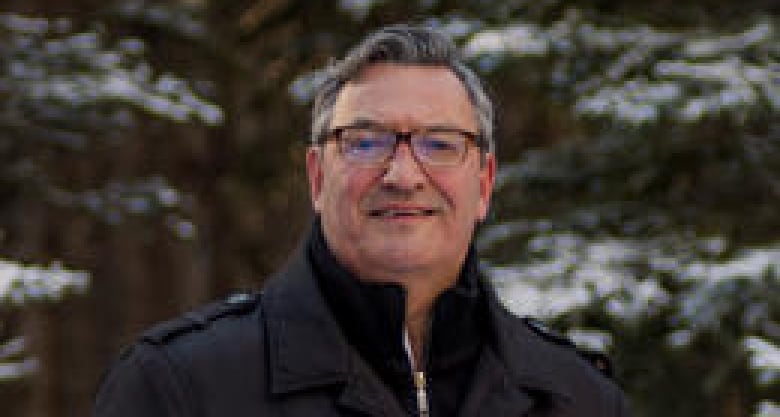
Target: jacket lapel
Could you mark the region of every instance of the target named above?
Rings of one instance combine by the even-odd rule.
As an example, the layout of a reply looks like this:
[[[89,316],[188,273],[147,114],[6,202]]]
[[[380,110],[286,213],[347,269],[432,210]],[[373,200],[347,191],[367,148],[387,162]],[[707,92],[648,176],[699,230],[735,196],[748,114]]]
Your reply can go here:
[[[560,370],[558,367],[560,362],[547,346],[537,340],[519,319],[513,316],[500,304],[492,290],[486,284],[484,293],[488,296],[489,315],[493,330],[493,340],[484,349],[474,374],[471,390],[465,400],[459,417],[516,416],[525,416],[534,410],[556,407],[571,401],[572,395],[556,376]]]
[[[266,319],[269,344],[269,359],[271,391],[275,394],[284,394],[343,382],[347,379],[348,359],[348,347],[337,325],[331,316],[316,286],[313,275],[307,261],[304,247],[300,248],[285,269],[271,279],[265,287],[263,297],[264,312]]]
[[[490,314],[494,329],[494,344],[498,359],[505,367],[515,384],[530,392],[537,393],[540,397],[560,403],[571,402],[574,396],[570,389],[570,384],[565,381],[566,370],[568,362],[557,347],[545,341],[540,340],[522,321],[510,313],[496,300],[495,295],[492,291],[486,291],[490,299],[489,304]]]
[[[359,356],[353,356],[350,378],[337,402],[343,407],[370,416],[403,416],[407,415],[402,409],[395,397],[380,380],[372,369]]]
[[[507,370],[506,366],[501,363],[490,348],[485,348],[475,370],[472,388],[465,400],[458,417],[467,417],[522,416],[532,409],[537,400],[519,387]]]
[[[395,398],[381,382],[377,376],[349,345],[322,297],[306,255],[305,248],[300,248],[285,269],[268,282],[264,289],[263,300],[269,344],[270,387],[273,394],[282,395],[341,385],[342,389],[336,401],[339,406],[370,416],[404,416]]]

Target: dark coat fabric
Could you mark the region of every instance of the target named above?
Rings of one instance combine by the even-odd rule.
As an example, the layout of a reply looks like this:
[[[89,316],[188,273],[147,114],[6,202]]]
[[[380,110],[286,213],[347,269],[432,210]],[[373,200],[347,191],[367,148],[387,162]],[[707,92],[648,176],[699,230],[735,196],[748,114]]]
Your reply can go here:
[[[353,346],[410,415],[418,412],[418,400],[412,372],[412,365],[403,343],[404,325],[406,314],[406,291],[400,284],[369,282],[359,279],[339,262],[330,249],[317,219],[309,235],[308,254],[317,282],[326,302],[349,344]],[[434,416],[455,416],[460,408],[471,384],[472,376],[490,329],[487,311],[485,291],[478,268],[478,259],[473,248],[467,253],[455,284],[440,294],[430,308],[424,347],[417,368],[425,373],[427,403]]]
[[[105,375],[97,393],[93,416],[98,417],[206,417],[229,416],[233,417],[266,416],[283,417],[375,416],[397,417],[410,415],[374,370],[348,341],[317,285],[313,268],[304,250],[300,250],[287,267],[270,280],[261,295],[239,294],[153,328],[145,333],[139,341],[124,351],[117,362]],[[506,311],[491,292],[486,291],[487,318],[492,329],[477,358],[464,398],[460,401],[457,416],[468,417],[524,416],[529,417],[607,417],[628,416],[622,392],[575,351]],[[432,409],[431,417],[448,417]]]

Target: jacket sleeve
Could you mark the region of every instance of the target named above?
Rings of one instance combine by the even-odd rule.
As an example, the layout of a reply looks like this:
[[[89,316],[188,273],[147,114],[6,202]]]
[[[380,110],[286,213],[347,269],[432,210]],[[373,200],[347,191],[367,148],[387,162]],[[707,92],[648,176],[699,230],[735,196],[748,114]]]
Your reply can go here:
[[[181,374],[167,356],[159,347],[143,343],[139,343],[130,348],[106,373],[97,391],[93,411],[93,417],[189,417],[193,415],[191,411],[192,403]]]

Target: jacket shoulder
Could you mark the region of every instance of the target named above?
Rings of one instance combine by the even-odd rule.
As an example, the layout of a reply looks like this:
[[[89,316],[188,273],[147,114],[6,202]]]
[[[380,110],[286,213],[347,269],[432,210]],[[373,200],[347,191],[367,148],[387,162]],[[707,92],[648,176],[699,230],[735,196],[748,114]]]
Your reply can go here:
[[[219,325],[221,321],[230,318],[238,318],[252,314],[259,308],[261,293],[239,292],[233,294],[222,300],[216,301],[189,312],[179,317],[155,325],[141,334],[140,341],[162,346],[188,334],[202,332]]]
[[[264,337],[260,294],[238,293],[185,314],[181,317],[151,327],[134,343],[125,349],[120,356],[104,375],[96,396],[94,416],[119,417],[145,415],[195,415],[193,411],[207,408],[216,410],[263,409],[261,395],[265,392]],[[206,397],[200,393],[210,393]]]
[[[539,320],[514,314],[497,301],[492,306],[496,350],[500,359],[518,386],[527,391],[532,390],[538,393],[550,403],[560,408],[556,416],[627,416],[625,395],[615,381],[605,376],[604,372],[592,363],[570,339],[556,332]]]
[[[602,352],[577,346],[571,339],[552,329],[542,321],[533,317],[526,316],[521,318],[521,322],[528,328],[541,338],[550,343],[571,349],[582,359],[608,378],[614,379],[614,368],[611,360],[608,355]]]

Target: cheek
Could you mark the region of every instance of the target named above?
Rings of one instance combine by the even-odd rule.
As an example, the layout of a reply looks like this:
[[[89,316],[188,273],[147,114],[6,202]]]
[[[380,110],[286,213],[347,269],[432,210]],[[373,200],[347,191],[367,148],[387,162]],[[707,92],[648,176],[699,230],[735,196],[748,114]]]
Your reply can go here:
[[[321,209],[329,212],[329,215],[344,219],[359,212],[361,201],[370,188],[371,180],[368,175],[363,175],[359,172],[353,172],[349,170],[344,170],[340,171],[333,171],[329,175],[325,175],[323,186],[323,191],[321,201]]]
[[[453,206],[457,216],[458,221],[462,223],[466,227],[470,227],[482,217],[484,209],[480,195],[480,186],[479,181],[475,178],[470,177],[466,178],[460,178],[456,181],[450,182],[443,187],[444,193]]]

